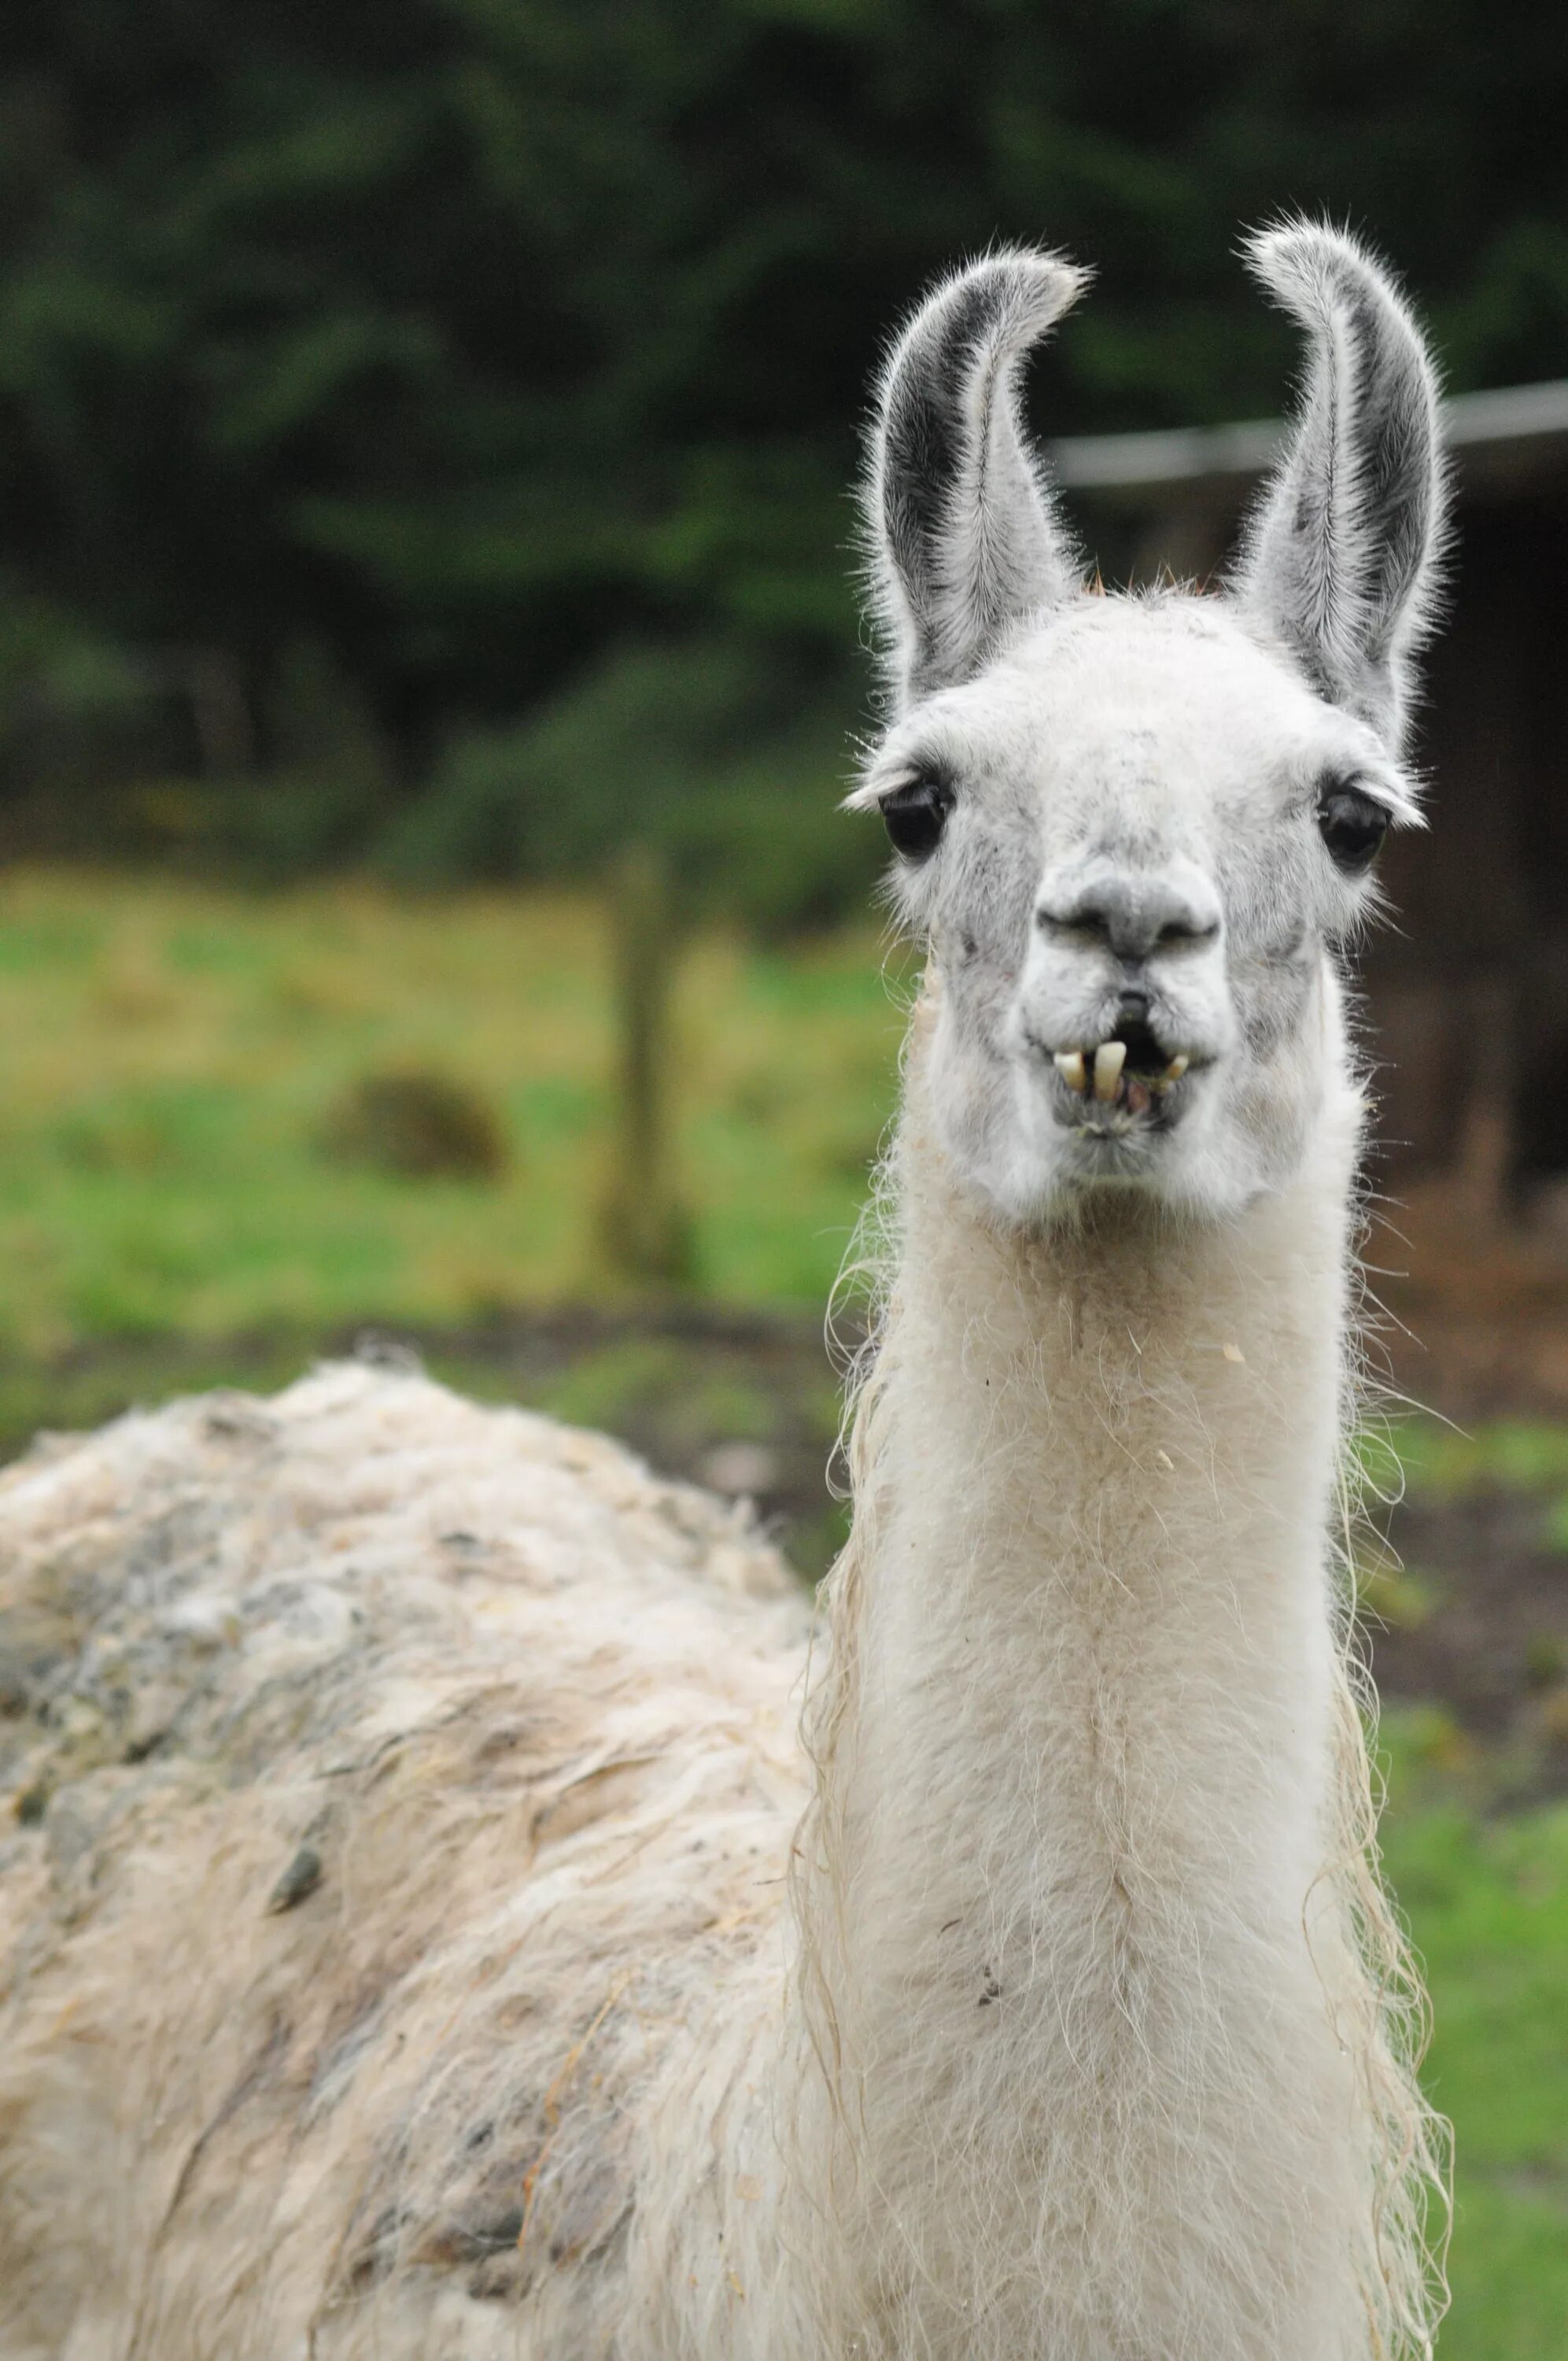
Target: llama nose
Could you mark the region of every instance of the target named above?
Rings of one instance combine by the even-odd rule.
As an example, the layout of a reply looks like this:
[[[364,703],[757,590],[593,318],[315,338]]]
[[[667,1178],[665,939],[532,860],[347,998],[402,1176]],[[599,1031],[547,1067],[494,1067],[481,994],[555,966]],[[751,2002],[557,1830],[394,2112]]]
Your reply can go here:
[[[1214,890],[1195,868],[1185,875],[1111,868],[1098,864],[1071,873],[1047,874],[1036,897],[1036,924],[1044,934],[1109,950],[1118,959],[1131,961],[1212,941],[1220,931],[1220,908]]]

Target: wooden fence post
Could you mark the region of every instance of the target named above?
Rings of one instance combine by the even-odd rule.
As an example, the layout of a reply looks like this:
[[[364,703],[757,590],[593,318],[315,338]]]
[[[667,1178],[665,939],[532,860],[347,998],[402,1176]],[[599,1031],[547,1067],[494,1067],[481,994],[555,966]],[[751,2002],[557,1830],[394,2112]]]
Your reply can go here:
[[[666,859],[655,846],[638,842],[625,851],[612,871],[607,902],[613,938],[619,1089],[608,1179],[601,1208],[600,1233],[606,1258],[616,1276],[636,1282],[672,1284],[691,1276],[691,1229],[681,1198],[675,1166],[671,1100],[670,994],[679,944]]]

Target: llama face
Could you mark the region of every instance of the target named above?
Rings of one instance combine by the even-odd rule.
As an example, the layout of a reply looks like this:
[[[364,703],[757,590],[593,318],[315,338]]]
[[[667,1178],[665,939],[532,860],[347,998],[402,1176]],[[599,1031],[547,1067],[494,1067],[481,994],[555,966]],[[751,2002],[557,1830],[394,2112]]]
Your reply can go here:
[[[1188,1208],[1223,1215],[1290,1176],[1310,1131],[1339,1022],[1329,961],[1367,907],[1379,822],[1413,817],[1409,790],[1372,729],[1312,693],[1291,663],[1220,601],[1170,594],[1142,599],[1080,598],[1027,626],[972,680],[920,700],[888,734],[854,800],[888,810],[897,844],[892,888],[904,918],[928,939],[940,983],[927,1074],[934,1115],[954,1162],[1007,1218],[1029,1222],[1089,1188],[1134,1187]]]
[[[1311,337],[1301,410],[1223,597],[1089,598],[1017,413],[1021,357],[1077,296],[1082,275],[1052,254],[1000,253],[958,275],[921,306],[893,350],[880,388],[866,497],[874,612],[888,652],[894,721],[850,803],[881,809],[896,850],[895,900],[930,943],[941,989],[927,1077],[936,1120],[956,1163],[1005,1216],[1031,1221],[1092,1189],[1142,1190],[1184,1209],[1223,1216],[1290,1177],[1304,1152],[1329,1072],[1344,1062],[1333,952],[1370,904],[1370,865],[1385,825],[1415,818],[1412,786],[1398,767],[1410,664],[1425,625],[1442,518],[1434,380],[1419,333],[1386,275],[1346,236],[1301,224],[1255,239],[1252,267]]]

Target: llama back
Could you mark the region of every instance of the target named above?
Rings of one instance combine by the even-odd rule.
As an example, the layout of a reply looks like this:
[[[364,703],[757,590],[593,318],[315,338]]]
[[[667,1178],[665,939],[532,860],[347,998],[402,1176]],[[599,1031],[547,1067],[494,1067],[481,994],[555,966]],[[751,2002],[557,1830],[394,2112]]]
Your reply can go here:
[[[804,1798],[793,1729],[805,1608],[789,1573],[735,1510],[653,1477],[617,1445],[519,1412],[477,1410],[418,1376],[338,1366],[267,1402],[218,1394],[40,1451],[0,1483],[0,1765],[17,1816],[0,1850],[0,2347],[5,2357],[250,2355],[600,2350],[623,2310],[628,2253],[661,2234],[638,2210],[665,2082],[721,2113],[778,1985],[786,1834]],[[727,1988],[728,2048],[702,2037],[714,1987]]]

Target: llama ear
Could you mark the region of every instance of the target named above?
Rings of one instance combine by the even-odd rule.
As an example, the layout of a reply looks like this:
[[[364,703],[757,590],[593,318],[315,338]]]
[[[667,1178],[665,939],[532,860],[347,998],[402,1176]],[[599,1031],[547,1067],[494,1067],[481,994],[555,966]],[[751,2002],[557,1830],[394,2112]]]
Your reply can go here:
[[[1438,441],[1436,379],[1423,337],[1387,274],[1351,237],[1323,226],[1296,222],[1256,234],[1246,247],[1249,266],[1279,304],[1308,330],[1310,345],[1295,434],[1266,487],[1246,533],[1236,593],[1295,649],[1319,691],[1373,724],[1396,749],[1403,732],[1410,663],[1428,630],[1443,530],[1444,471]]]
[[[896,689],[903,702],[971,675],[1012,619],[1067,596],[1076,579],[1076,562],[1055,521],[1039,463],[1020,423],[1018,381],[1023,357],[1075,300],[1088,276],[1057,255],[1009,249],[970,265],[938,288],[918,309],[894,346],[875,400],[866,494],[874,610],[885,631]]]

